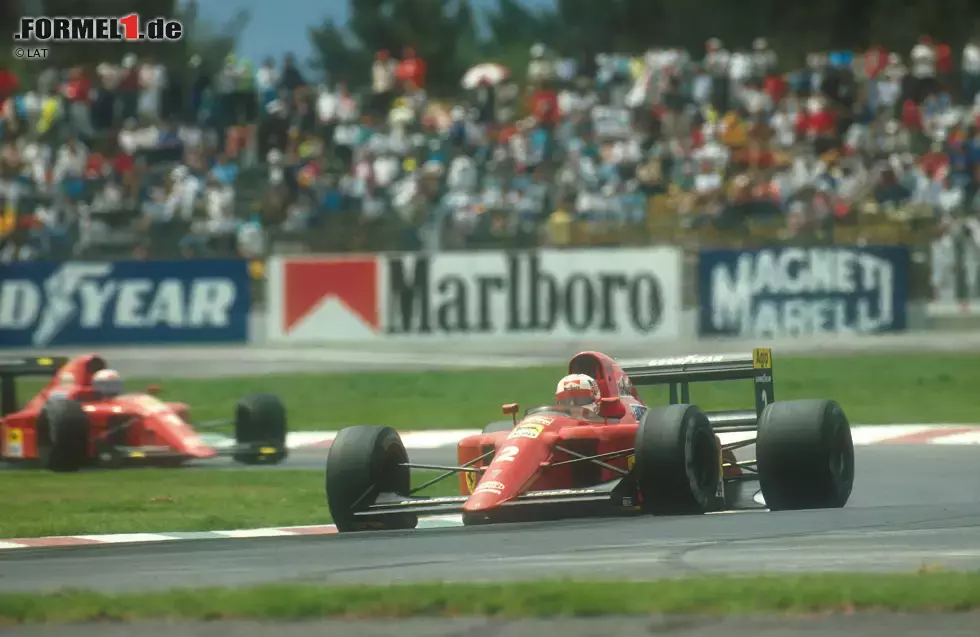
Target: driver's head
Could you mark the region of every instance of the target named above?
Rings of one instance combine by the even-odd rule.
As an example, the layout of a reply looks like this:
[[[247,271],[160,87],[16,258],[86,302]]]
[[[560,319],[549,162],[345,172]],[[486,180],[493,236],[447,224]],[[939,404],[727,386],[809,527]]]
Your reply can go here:
[[[582,408],[586,413],[597,414],[601,400],[601,395],[598,383],[592,378],[583,374],[573,374],[564,377],[559,382],[556,389],[556,404],[561,405]]]
[[[119,395],[123,390],[123,383],[121,377],[115,370],[109,369],[98,370],[93,376],[92,381],[93,389],[103,395],[113,397]]]

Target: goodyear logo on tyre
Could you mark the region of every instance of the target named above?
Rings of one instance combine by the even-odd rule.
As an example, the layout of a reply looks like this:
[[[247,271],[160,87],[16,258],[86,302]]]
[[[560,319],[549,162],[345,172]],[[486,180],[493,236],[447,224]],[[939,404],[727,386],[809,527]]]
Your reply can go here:
[[[513,430],[508,437],[508,439],[521,438],[532,438],[530,439],[538,438],[543,430],[544,426],[542,425],[531,425],[523,424]]]

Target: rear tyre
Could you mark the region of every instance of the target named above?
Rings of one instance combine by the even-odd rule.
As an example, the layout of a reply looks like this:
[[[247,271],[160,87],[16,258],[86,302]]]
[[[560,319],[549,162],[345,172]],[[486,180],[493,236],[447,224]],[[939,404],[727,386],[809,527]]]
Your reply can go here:
[[[773,511],[844,507],[851,493],[854,479],[854,451],[849,422],[840,406],[832,400],[801,400],[773,403],[767,406],[761,415],[756,446],[760,486],[768,508]]]
[[[90,424],[79,402],[63,398],[59,398],[46,403],[42,409],[37,421],[37,436],[38,458],[42,467],[55,472],[74,472],[79,470],[89,462],[89,430]]]
[[[651,408],[643,417],[636,433],[634,473],[641,496],[644,511],[658,515],[681,515],[700,514],[716,509],[718,486],[721,479],[721,464],[718,443],[707,417],[698,407],[691,405],[672,405],[667,407]]]
[[[332,443],[328,455],[325,476],[326,500],[338,532],[351,532],[387,529],[412,529],[418,525],[418,515],[401,513],[367,518],[355,518],[354,513],[365,509],[382,493],[395,493],[408,496],[411,484],[410,468],[402,465],[408,462],[408,455],[397,431],[389,427],[379,426],[352,426],[341,430]]]
[[[488,424],[483,428],[482,433],[487,434],[502,432],[509,432],[515,427],[513,420],[502,420],[500,421],[495,421]]]
[[[237,444],[245,448],[232,455],[235,461],[247,465],[268,465],[281,463],[288,455],[286,444],[288,427],[285,407],[277,396],[269,394],[255,394],[243,397],[235,408],[234,419],[235,439]]]

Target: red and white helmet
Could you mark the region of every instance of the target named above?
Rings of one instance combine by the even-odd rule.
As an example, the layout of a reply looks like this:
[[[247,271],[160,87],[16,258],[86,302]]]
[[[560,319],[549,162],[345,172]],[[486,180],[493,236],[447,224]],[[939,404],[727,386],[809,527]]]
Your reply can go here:
[[[597,414],[601,400],[601,393],[597,382],[592,378],[583,374],[573,374],[564,377],[559,382],[556,389],[556,404],[561,405],[581,407],[588,413]]]
[[[115,370],[109,369],[103,369],[96,372],[92,378],[92,387],[101,394],[107,396],[116,396],[123,392],[123,382],[119,374]]]

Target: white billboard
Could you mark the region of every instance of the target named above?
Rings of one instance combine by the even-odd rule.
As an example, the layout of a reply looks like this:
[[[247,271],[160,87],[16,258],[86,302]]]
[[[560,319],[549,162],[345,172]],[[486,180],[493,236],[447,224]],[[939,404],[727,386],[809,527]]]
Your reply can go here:
[[[577,339],[590,337],[666,340],[680,337],[682,254],[680,248],[655,248],[454,252],[272,258],[267,269],[270,340],[281,342],[357,341],[371,339],[420,339],[445,336],[497,339]]]

